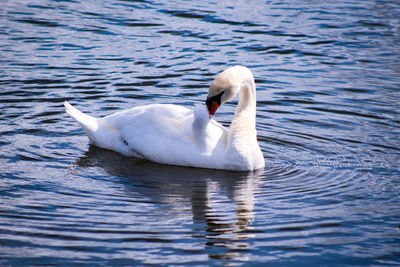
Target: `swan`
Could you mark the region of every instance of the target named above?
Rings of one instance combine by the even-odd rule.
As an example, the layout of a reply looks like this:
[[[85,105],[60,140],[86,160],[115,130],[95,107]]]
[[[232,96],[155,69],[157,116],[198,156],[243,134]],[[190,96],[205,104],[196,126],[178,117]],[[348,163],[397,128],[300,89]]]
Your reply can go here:
[[[89,139],[89,143],[102,148],[115,151],[127,156],[141,158],[163,164],[237,171],[250,171],[260,169],[265,166],[265,161],[257,140],[256,126],[256,87],[252,72],[245,66],[235,66],[227,69],[217,75],[211,83],[205,105],[196,105],[193,110],[182,106],[169,104],[153,104],[135,107],[100,118],[96,118],[81,112],[66,101],[64,103],[67,113],[81,125]],[[226,128],[212,118],[215,113],[220,106],[234,97],[239,92],[239,102],[229,129]]]

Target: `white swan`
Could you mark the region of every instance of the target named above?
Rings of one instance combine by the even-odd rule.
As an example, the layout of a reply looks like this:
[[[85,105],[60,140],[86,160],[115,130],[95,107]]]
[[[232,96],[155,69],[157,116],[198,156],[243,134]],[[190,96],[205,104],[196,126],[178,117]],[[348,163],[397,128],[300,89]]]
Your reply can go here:
[[[237,66],[226,69],[211,82],[206,103],[208,110],[203,106],[196,106],[194,111],[182,106],[167,104],[154,104],[127,109],[99,119],[82,113],[67,102],[64,103],[67,113],[73,117],[80,124],[87,135],[91,144],[107,149],[116,151],[124,155],[147,159],[158,163],[185,166],[242,171],[256,170],[265,167],[264,158],[257,141],[255,125],[256,107],[256,96],[255,83],[252,73],[248,68],[241,66]],[[239,103],[229,130],[210,117],[214,114],[220,105],[233,98],[239,91]]]

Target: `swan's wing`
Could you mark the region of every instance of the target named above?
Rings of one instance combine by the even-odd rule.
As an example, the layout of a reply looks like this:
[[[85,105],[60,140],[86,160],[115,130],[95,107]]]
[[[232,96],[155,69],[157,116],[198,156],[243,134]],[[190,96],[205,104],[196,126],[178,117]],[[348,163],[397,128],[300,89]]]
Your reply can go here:
[[[156,162],[179,165],[194,166],[204,165],[204,168],[209,163],[211,155],[221,151],[225,143],[224,139],[227,131],[224,127],[213,120],[208,124],[205,130],[205,142],[204,146],[199,146],[193,134],[192,128],[193,120],[193,111],[185,107],[173,105],[151,105],[120,112],[104,118],[104,122],[115,128],[119,129],[122,138],[134,155],[138,154],[142,157]],[[215,154],[216,161],[221,160]]]

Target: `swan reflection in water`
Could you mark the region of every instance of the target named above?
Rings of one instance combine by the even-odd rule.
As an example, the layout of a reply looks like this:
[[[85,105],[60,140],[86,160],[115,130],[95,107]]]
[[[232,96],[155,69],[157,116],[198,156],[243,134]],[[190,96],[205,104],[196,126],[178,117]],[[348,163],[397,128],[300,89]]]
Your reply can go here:
[[[256,172],[236,172],[162,165],[139,159],[124,157],[118,153],[91,146],[85,155],[75,163],[80,168],[99,167],[105,170],[108,174],[119,177],[123,182],[128,195],[134,193],[151,199],[155,203],[166,204],[169,209],[186,210],[190,204],[194,225],[192,238],[204,238],[206,247],[209,251],[209,257],[227,260],[246,260],[250,244],[245,240],[254,237],[251,226],[254,219],[254,196],[263,174],[263,170]]]

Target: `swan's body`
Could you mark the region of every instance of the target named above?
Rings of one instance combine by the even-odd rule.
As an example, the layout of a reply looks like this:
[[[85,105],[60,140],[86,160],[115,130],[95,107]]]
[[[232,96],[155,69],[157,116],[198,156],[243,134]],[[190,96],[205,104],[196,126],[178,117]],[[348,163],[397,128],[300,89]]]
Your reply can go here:
[[[75,120],[79,122],[93,145],[118,152],[124,155],[147,159],[158,163],[185,166],[243,171],[264,168],[264,158],[257,142],[255,124],[255,88],[254,79],[250,71],[244,67],[237,66],[228,69],[216,77],[210,87],[207,103],[210,112],[203,106],[198,106],[193,110],[182,106],[166,104],[156,104],[135,107],[98,119],[82,113],[65,101],[66,110]],[[233,97],[238,92],[240,92],[240,101],[229,130],[210,117],[220,105]]]

